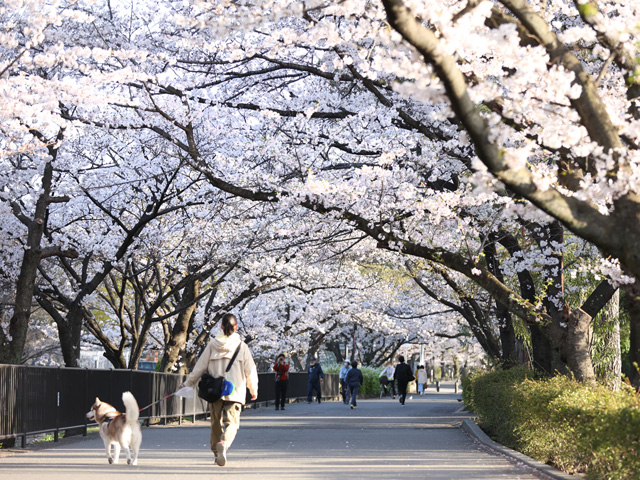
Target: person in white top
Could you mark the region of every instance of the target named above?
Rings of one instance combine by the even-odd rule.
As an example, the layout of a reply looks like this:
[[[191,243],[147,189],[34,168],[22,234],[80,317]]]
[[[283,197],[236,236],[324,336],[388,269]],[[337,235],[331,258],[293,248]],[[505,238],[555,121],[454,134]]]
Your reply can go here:
[[[380,382],[383,386],[385,396],[388,392],[388,387],[390,387],[392,395],[392,398],[396,399],[395,378],[394,380],[395,369],[392,362],[388,362],[386,367],[382,371],[379,376]],[[385,384],[384,379],[386,377],[387,380]]]
[[[424,394],[425,386],[428,381],[428,377],[425,368],[421,364],[418,368],[416,381],[419,395],[423,395]]]
[[[228,313],[222,317],[222,330],[208,344],[184,384],[189,387],[195,387],[202,375],[206,372],[215,377],[224,376],[225,370],[238,347],[238,354],[226,377],[234,385],[232,391],[215,402],[209,404],[211,416],[211,448],[216,458],[216,463],[220,466],[226,465],[226,453],[234,440],[239,427],[240,414],[246,399],[246,390],[250,390],[251,400],[256,400],[258,395],[258,378],[256,366],[248,347],[236,332],[238,328],[236,316]]]
[[[346,384],[346,378],[347,374],[351,368],[349,360],[345,360],[344,364],[341,368],[339,375],[339,380],[343,402],[345,404],[349,404],[350,400],[350,395],[349,390]]]

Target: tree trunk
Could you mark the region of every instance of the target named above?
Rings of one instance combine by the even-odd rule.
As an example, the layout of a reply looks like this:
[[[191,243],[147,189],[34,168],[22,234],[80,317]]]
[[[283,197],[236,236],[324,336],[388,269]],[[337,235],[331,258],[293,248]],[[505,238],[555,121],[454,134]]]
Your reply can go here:
[[[114,368],[119,369],[126,369],[127,367],[126,360],[124,356],[121,352],[116,349],[105,348],[103,355],[110,361]]]
[[[613,390],[617,390],[621,387],[622,365],[621,358],[619,304],[619,290],[612,297],[596,320],[598,323],[598,335],[599,341],[592,344],[593,357],[602,359],[596,371],[598,378],[603,379]]]
[[[500,339],[502,350],[502,360],[503,364],[507,369],[518,364],[515,329],[514,328],[511,316],[506,308],[504,312],[500,311],[504,308],[500,304],[496,304],[500,306],[497,313],[498,320],[500,323]]]
[[[543,328],[538,325],[531,325],[530,329],[532,348],[532,361],[534,368],[549,375],[553,375],[554,373],[553,365],[554,351],[550,340]]]
[[[194,279],[186,284],[182,299],[182,304],[190,304],[190,306],[182,311],[178,316],[171,332],[171,335],[165,346],[165,351],[161,363],[161,367],[160,371],[164,372],[181,373],[186,373],[188,368],[185,361],[174,371],[174,367],[183,354],[188,337],[188,332],[198,305],[195,299],[200,295],[201,285],[201,280]]]
[[[35,282],[42,253],[41,242],[44,231],[52,184],[53,170],[52,163],[48,162],[45,166],[42,179],[42,192],[36,204],[34,218],[28,219],[16,210],[20,207],[14,206],[17,216],[29,228],[21,266],[17,282],[13,314],[9,323],[9,330],[5,333],[0,327],[0,363],[20,365],[26,340],[35,287]]]
[[[291,362],[296,372],[304,372],[304,367],[301,362],[300,359],[299,355],[295,352],[291,357]]]
[[[336,364],[340,364],[344,363],[344,358],[341,351],[339,341],[332,341],[330,342],[326,342],[325,344],[325,348],[329,351],[333,353],[336,359]]]
[[[499,323],[500,335],[500,341],[502,349],[502,361],[504,366],[508,368],[517,364],[516,339],[512,318],[508,308],[496,300],[496,315]],[[488,236],[489,241],[485,244],[484,251],[488,269],[500,282],[504,283],[504,276],[501,270],[496,247],[497,235],[493,233]]]
[[[82,306],[78,306],[74,304],[65,317],[57,323],[63,358],[66,367],[78,367],[80,356],[80,343],[84,318],[85,313]]]
[[[577,380],[587,383],[595,382],[596,379],[591,356],[590,342],[589,341],[592,317],[579,308],[567,312],[564,316],[567,326],[567,337],[566,342],[567,362],[570,369],[574,374]]]
[[[636,279],[634,283],[625,286],[626,299],[630,320],[630,344],[629,359],[631,364],[630,379],[634,385],[640,385],[640,374],[639,370],[640,366],[640,280]]]

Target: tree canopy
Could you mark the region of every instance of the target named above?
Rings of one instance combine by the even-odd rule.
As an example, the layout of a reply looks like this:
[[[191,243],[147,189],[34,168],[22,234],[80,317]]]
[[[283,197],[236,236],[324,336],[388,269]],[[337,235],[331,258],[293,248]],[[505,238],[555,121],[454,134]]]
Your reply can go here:
[[[67,365],[76,365],[82,335],[99,343],[115,366],[134,366],[151,341],[163,348],[166,369],[188,364],[203,345],[221,313],[232,308],[241,313],[243,334],[268,355],[281,348],[305,356],[322,344],[358,342],[373,362],[383,362],[404,342],[418,337],[435,349],[469,348],[469,335],[490,356],[510,365],[529,360],[548,373],[571,371],[581,380],[594,380],[591,322],[623,285],[630,321],[630,359],[640,361],[640,269],[638,177],[640,130],[639,6],[629,1],[518,0],[430,2],[392,0],[155,2],[11,1],[0,13],[0,89],[6,107],[0,114],[0,237],[3,285],[15,285],[15,309],[5,305],[1,361],[19,361],[33,299],[55,320]],[[123,355],[126,346],[133,352],[128,364]]]

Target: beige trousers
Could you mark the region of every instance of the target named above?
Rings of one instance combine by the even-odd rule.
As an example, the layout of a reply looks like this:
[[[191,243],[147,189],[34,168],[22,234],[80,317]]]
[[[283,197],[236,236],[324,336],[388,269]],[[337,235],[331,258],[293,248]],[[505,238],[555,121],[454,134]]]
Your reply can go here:
[[[211,449],[217,456],[216,443],[223,441],[227,449],[231,446],[239,429],[240,415],[242,408],[241,404],[234,402],[223,401],[222,399],[209,404],[211,417],[211,435],[210,439]]]

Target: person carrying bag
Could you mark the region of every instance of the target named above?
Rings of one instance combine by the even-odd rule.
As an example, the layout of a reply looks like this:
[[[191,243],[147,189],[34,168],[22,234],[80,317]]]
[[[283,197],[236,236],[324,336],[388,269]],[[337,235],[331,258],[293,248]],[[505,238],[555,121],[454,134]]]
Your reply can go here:
[[[256,400],[258,395],[258,377],[255,363],[247,346],[236,332],[238,328],[236,316],[228,313],[222,317],[222,332],[218,333],[208,344],[184,383],[188,387],[194,387],[206,373],[212,377],[215,381],[205,381],[197,393],[201,395],[207,395],[211,415],[211,430],[210,443],[217,465],[224,466],[227,461],[227,452],[235,438],[238,431],[242,407],[245,403],[248,389],[252,400]],[[220,397],[212,402],[208,399],[214,399],[220,393]],[[222,380],[222,391],[218,391]]]
[[[227,374],[231,368],[240,350],[241,344],[239,344],[225,371],[224,377],[215,377],[207,373],[203,374],[198,384],[198,396],[210,403],[218,401],[221,397],[230,395],[234,389],[233,383],[227,380]]]

